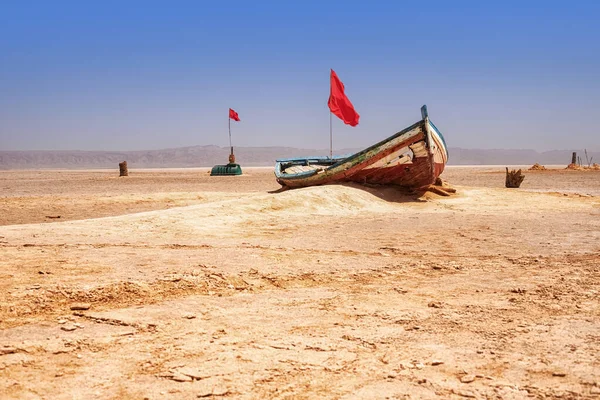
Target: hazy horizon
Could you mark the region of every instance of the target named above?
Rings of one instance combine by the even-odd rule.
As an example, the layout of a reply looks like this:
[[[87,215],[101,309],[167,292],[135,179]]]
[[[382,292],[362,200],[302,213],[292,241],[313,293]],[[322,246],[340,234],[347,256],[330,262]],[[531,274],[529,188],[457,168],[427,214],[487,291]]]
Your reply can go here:
[[[228,146],[227,115],[229,106],[237,111],[242,121],[232,122],[233,146],[315,148],[329,148],[329,68],[336,70],[361,118],[355,129],[334,118],[334,149],[366,147],[420,120],[420,105],[427,104],[432,121],[441,129],[450,148],[555,151],[577,149],[600,152],[600,140],[591,120],[600,105],[600,26],[600,3],[585,1],[573,3],[546,1],[486,3],[471,1],[452,3],[436,1],[406,5],[393,2],[306,2],[295,4],[273,1],[212,3],[184,1],[173,4],[150,2],[86,4],[69,0],[35,4],[0,5],[0,150],[97,151],[143,151],[194,146]]]
[[[129,149],[36,149],[20,149],[14,150],[0,149],[0,152],[90,152],[113,152],[117,153],[140,152],[149,152],[181,149],[193,147],[217,147],[221,149],[229,149],[229,145],[201,144],[196,145],[171,147],[151,148]],[[530,148],[465,148],[453,146],[449,146],[449,150],[464,150],[475,151],[479,150],[486,151],[507,151],[520,152],[531,151],[539,153],[574,151],[583,154],[584,150],[594,153],[600,151],[592,148],[576,148],[576,147],[560,149],[538,150]],[[245,149],[260,148],[285,148],[315,150],[329,151],[329,147],[309,147],[305,146],[301,147],[294,146],[276,145],[271,146],[267,145],[263,146],[234,146],[234,151],[236,147]],[[360,150],[364,147],[341,147],[336,150]]]

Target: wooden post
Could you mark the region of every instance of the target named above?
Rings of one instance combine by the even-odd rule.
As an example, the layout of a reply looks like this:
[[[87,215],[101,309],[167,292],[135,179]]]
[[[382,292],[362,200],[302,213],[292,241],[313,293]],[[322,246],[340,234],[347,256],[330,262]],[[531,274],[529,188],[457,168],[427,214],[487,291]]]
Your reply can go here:
[[[576,164],[577,160],[577,154],[578,153],[574,152],[572,154],[572,159],[571,164]]]
[[[120,163],[119,162],[120,177],[127,176],[128,176],[128,172],[127,163],[128,162],[124,161]]]
[[[513,170],[509,172],[508,167],[506,167],[506,179],[505,186],[508,188],[519,188],[525,177],[521,172],[521,168],[517,171]]]

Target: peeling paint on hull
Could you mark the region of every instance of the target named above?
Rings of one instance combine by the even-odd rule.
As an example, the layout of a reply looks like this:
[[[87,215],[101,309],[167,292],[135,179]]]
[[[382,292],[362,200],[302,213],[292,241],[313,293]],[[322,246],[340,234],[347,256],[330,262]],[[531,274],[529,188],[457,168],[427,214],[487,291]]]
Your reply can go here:
[[[434,183],[436,179],[443,171],[448,158],[448,154],[443,136],[425,114],[424,119],[386,139],[356,154],[343,158],[313,157],[277,160],[275,171],[277,181],[283,186],[293,188],[320,185],[343,182],[355,182],[365,184],[397,185],[408,188],[420,188]],[[407,154],[413,155],[408,158]]]

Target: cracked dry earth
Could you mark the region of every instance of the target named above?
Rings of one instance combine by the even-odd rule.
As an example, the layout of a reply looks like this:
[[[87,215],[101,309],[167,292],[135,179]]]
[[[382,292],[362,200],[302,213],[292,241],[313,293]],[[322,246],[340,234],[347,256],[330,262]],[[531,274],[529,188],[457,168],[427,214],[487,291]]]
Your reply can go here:
[[[600,194],[597,190],[600,173],[529,172],[521,190],[499,188],[505,178],[495,171],[472,168],[449,168],[444,177],[457,185],[458,195],[446,198],[404,196],[393,189],[350,186],[315,187],[278,193],[271,171],[256,168],[239,177],[210,178],[196,171],[131,172],[131,178],[113,179],[110,172],[1,172],[3,225],[0,230],[0,399],[265,399],[538,398],[598,398],[600,394]]]

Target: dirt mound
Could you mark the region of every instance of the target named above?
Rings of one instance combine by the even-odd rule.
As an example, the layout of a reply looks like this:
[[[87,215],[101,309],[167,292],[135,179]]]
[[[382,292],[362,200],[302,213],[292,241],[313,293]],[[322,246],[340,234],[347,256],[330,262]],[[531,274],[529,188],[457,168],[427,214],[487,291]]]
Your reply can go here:
[[[546,170],[548,169],[544,166],[539,164],[540,163],[535,163],[531,168],[530,166],[529,170],[534,171],[539,171]]]
[[[571,163],[565,168],[568,170],[583,170],[583,168],[577,164]]]

